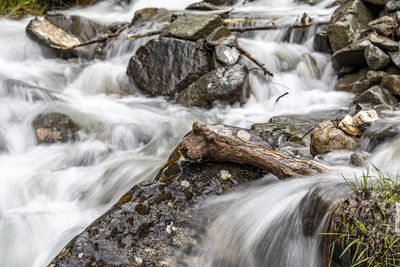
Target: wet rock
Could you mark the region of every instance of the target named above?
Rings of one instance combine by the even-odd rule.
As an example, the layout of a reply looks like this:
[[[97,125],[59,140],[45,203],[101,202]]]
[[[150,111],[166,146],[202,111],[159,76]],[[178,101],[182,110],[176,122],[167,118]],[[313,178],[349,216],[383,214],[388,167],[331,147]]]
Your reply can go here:
[[[357,69],[362,68],[368,66],[364,56],[364,51],[371,43],[368,38],[363,38],[350,45],[347,46],[335,52],[332,56],[333,65],[336,70],[339,70],[345,67],[352,67]]]
[[[362,110],[352,117],[354,125],[359,127],[365,125],[365,124],[369,124],[379,119],[379,118],[376,111],[374,110]]]
[[[355,166],[360,167],[365,165],[365,162],[368,158],[368,154],[358,151],[354,153],[351,156],[350,160],[351,164]]]
[[[235,47],[231,47],[224,45],[219,45],[214,48],[214,56],[217,61],[223,65],[228,66],[230,66],[236,64],[239,60],[241,54]]]
[[[197,245],[207,236],[207,226],[212,223],[213,215],[208,213],[201,204],[203,201],[229,191],[237,189],[240,184],[253,181],[263,177],[266,173],[257,168],[247,165],[222,162],[217,163],[209,162],[196,162],[181,160],[180,150],[176,150],[152,182],[143,182],[135,186],[124,195],[120,199],[114,206],[68,243],[55,259],[51,262],[52,266],[147,266],[182,266],[181,262],[195,250]],[[229,174],[224,180],[221,173]]]
[[[378,34],[383,35],[389,37],[393,35],[395,27],[397,24],[396,20],[393,18],[389,16],[384,16],[372,21],[368,24],[369,29],[370,28],[371,28],[377,32]]]
[[[389,51],[396,51],[400,48],[399,47],[398,43],[387,37],[375,34],[376,33],[373,33],[369,35],[370,42],[384,50]]]
[[[387,67],[390,62],[390,59],[388,55],[375,45],[370,45],[365,49],[364,54],[367,64],[371,69],[376,70],[381,70]]]
[[[349,115],[347,115],[339,122],[338,127],[339,128],[347,134],[353,136],[361,136],[361,131],[354,122],[352,117]]]
[[[385,3],[385,8],[386,12],[393,12],[400,11],[400,2],[396,0],[390,0],[392,1],[387,1],[386,5]]]
[[[187,40],[196,41],[201,38],[207,37],[213,30],[222,25],[222,20],[220,16],[216,15],[182,15],[177,18],[160,36],[167,37],[172,37],[180,39]]]
[[[300,0],[297,2],[301,2],[311,5],[315,5],[320,3],[324,0]]]
[[[328,30],[329,40],[333,53],[343,48],[357,40],[361,31],[367,28],[367,24],[374,18],[368,9],[363,3],[362,1],[356,0],[354,1],[349,1],[338,8],[334,12],[331,18],[330,23]]]
[[[205,0],[204,2],[210,3],[218,6],[223,5],[232,5],[237,1],[233,0]]]
[[[399,136],[400,132],[400,128],[398,124],[391,119],[380,119],[372,124],[372,126],[367,129],[363,134],[361,140],[361,148],[366,151],[370,152],[374,151],[376,147],[393,139],[394,138]]]
[[[205,2],[197,2],[192,4],[187,7],[186,6],[186,10],[195,10],[206,11],[210,11],[221,10],[221,8],[211,3]]]
[[[50,113],[42,114],[38,116],[33,120],[32,125],[35,131],[38,143],[52,143],[65,142],[76,139],[81,128],[81,127],[74,122],[70,117],[64,114],[53,112],[55,113]]]
[[[207,45],[213,47],[219,45],[235,46],[236,38],[233,36],[228,28],[224,26],[221,26],[212,31],[207,37],[206,40]]]
[[[248,69],[245,66],[238,64],[231,67],[223,67],[212,71],[202,76],[195,82],[178,94],[176,101],[177,104],[181,104],[187,106],[194,106],[208,108],[212,107],[214,101],[228,102],[230,105],[236,102],[243,103],[249,92]]]
[[[141,27],[146,24],[151,23],[155,23],[165,25],[170,23],[173,12],[163,8],[145,8],[136,11],[132,20],[131,24],[135,26],[136,27]]]
[[[386,89],[382,87],[377,85],[370,88],[356,97],[355,96],[354,102],[355,104],[362,103],[369,103],[375,105],[384,104],[393,105],[398,104],[398,102],[394,96]]]
[[[91,57],[90,47],[95,47],[97,44],[80,47],[68,50],[61,50],[56,47],[70,47],[91,40],[108,33],[108,29],[107,26],[79,16],[73,15],[67,15],[55,13],[49,13],[44,16],[37,17],[30,21],[26,29],[28,36],[39,43],[46,48],[65,58],[81,56],[82,57]]]
[[[398,68],[400,68],[400,50],[398,51],[392,52],[388,52],[388,54],[390,58],[394,65]]]
[[[384,76],[389,75],[382,71],[372,71],[366,68],[364,68],[357,72],[345,75],[340,78],[335,88],[336,90],[349,92],[357,94],[361,93],[373,86],[379,84]]]
[[[310,151],[313,156],[315,156],[318,154],[322,154],[333,151],[340,150],[353,150],[357,148],[359,142],[358,138],[353,137],[346,134],[341,130],[335,127],[331,121],[327,120],[320,123],[315,127],[311,133],[311,138]]]
[[[209,52],[197,47],[194,42],[171,38],[158,38],[150,41],[138,49],[134,56],[130,60],[128,68],[128,74],[133,80],[138,87],[147,93],[154,96],[159,95],[173,95],[182,90],[195,81],[204,74],[210,71],[211,63],[211,56]]]
[[[313,46],[314,50],[318,52],[331,53],[331,50],[328,35],[327,31],[320,31],[322,32],[317,32],[314,38]]]
[[[389,75],[382,79],[382,86],[387,89],[394,95],[400,96],[400,75]]]

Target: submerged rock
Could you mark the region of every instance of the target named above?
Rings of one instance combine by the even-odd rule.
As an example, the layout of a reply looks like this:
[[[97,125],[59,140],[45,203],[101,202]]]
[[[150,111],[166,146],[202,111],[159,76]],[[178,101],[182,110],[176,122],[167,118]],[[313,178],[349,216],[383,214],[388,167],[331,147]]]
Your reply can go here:
[[[58,99],[53,93],[53,92],[47,89],[40,87],[35,86],[19,80],[9,79],[0,82],[1,86],[0,96],[2,94],[23,99],[26,101],[33,102],[45,100],[54,100]]]
[[[26,29],[28,36],[39,43],[46,48],[56,52],[59,55],[65,58],[81,56],[84,57],[90,57],[90,46],[84,46],[68,50],[62,50],[61,47],[70,47],[91,40],[108,33],[108,29],[107,26],[91,20],[75,15],[67,15],[55,13],[49,13],[44,16],[37,17],[30,21]]]
[[[216,15],[195,15],[192,14],[188,15],[183,15],[178,17],[160,36],[167,37],[172,37],[185,40],[197,41],[198,39],[207,37],[213,30],[222,25],[222,20],[220,16]]]
[[[237,102],[242,103],[244,102],[249,93],[248,69],[243,65],[238,64],[231,67],[223,67],[212,71],[202,76],[195,82],[178,94],[176,101],[176,103],[188,106],[194,106],[207,108],[211,108],[214,101],[228,102],[230,104]]]
[[[310,151],[313,156],[333,151],[340,150],[353,150],[357,148],[359,142],[358,138],[353,137],[346,134],[341,130],[335,127],[331,121],[327,120],[320,123],[315,127],[311,133],[311,138]]]
[[[369,157],[368,154],[358,151],[351,155],[350,161],[352,165],[360,167],[365,165],[365,162],[368,158]]]
[[[209,52],[197,47],[195,42],[182,40],[174,38],[158,38],[150,41],[138,49],[134,56],[130,60],[127,72],[137,86],[147,93],[154,96],[163,95],[170,96],[182,90],[195,81],[201,76],[210,71],[211,65],[211,55]]]
[[[76,139],[81,128],[81,127],[74,122],[70,117],[64,114],[58,113],[53,112],[39,115],[33,120],[32,125],[35,131],[38,143],[52,143],[65,142]]]

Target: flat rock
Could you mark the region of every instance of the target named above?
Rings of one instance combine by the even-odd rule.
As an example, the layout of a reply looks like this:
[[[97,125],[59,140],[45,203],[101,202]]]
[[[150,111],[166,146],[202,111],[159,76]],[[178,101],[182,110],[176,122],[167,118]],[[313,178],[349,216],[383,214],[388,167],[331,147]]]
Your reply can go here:
[[[366,104],[367,103],[375,105],[385,104],[390,105],[394,105],[398,104],[398,102],[394,96],[388,90],[383,88],[383,87],[377,85],[370,88],[364,92],[357,96],[355,98],[353,102],[356,104],[362,103]]]
[[[230,104],[237,102],[244,103],[245,99],[249,93],[248,69],[243,65],[237,64],[231,67],[223,67],[212,71],[202,76],[195,82],[178,94],[176,101],[177,104],[181,104],[187,106],[194,106],[207,108],[211,108],[214,101],[227,102]]]
[[[373,33],[369,35],[370,42],[384,50],[389,51],[397,51],[399,48],[399,44],[391,39],[390,38]]]
[[[198,39],[207,37],[212,31],[222,25],[222,18],[218,15],[196,15],[191,14],[179,16],[173,23],[172,22],[169,26],[160,36],[167,37],[172,37],[185,40],[197,41]]]
[[[390,61],[390,59],[388,55],[378,47],[374,45],[370,45],[365,49],[364,54],[364,56],[368,66],[373,70],[380,70],[384,69],[389,65]]]
[[[197,47],[195,42],[182,40],[174,38],[158,38],[150,41],[138,49],[134,56],[130,60],[128,68],[128,74],[137,86],[145,92],[153,96],[162,95],[170,96],[182,90],[195,81],[204,74],[210,71],[211,65],[211,54],[207,51]]]

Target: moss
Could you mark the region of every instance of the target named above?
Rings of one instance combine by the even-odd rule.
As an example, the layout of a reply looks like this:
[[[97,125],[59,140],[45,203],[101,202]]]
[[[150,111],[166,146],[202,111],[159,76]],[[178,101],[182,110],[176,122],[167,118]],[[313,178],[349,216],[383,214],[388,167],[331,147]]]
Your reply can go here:
[[[118,201],[114,206],[119,206],[127,203],[132,200],[133,196],[131,192],[127,192],[129,193],[124,194]]]
[[[35,15],[39,15],[44,14],[47,9],[47,4],[45,0],[6,0],[1,4],[0,5],[0,15],[4,16],[8,18],[12,18],[17,19],[22,17],[28,14]]]

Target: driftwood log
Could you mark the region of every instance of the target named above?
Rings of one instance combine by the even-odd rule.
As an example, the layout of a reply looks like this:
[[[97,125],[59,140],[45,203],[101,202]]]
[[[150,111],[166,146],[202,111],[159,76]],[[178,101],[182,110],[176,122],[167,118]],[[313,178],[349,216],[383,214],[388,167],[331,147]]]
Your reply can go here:
[[[252,141],[253,136],[247,131],[236,128],[223,125],[206,125],[200,122],[195,122],[192,131],[181,141],[179,149],[181,154],[186,158],[192,160],[198,160],[225,161],[248,164],[255,166],[270,172],[279,178],[284,179],[289,177],[293,177],[317,174],[329,171],[328,169],[314,162],[294,157],[271,149],[264,145],[258,144]]]

